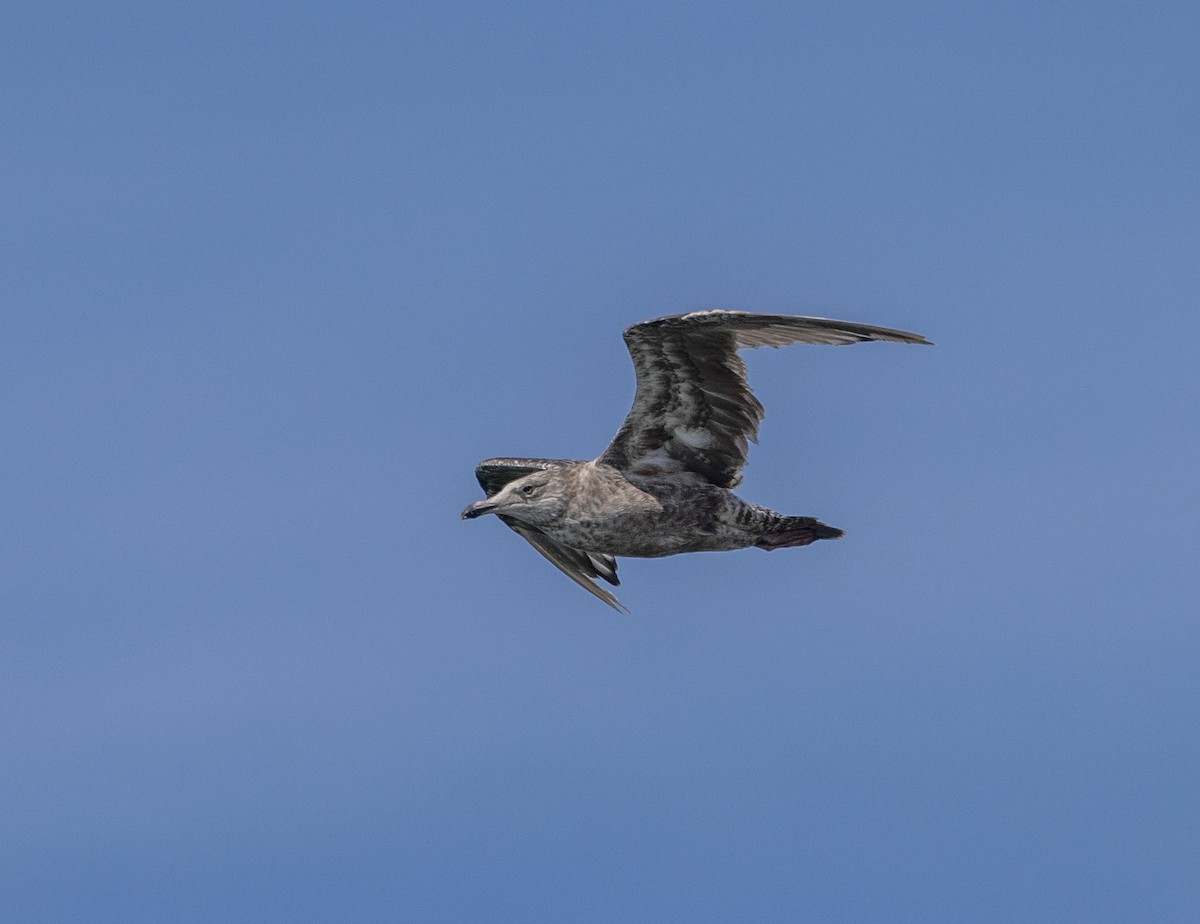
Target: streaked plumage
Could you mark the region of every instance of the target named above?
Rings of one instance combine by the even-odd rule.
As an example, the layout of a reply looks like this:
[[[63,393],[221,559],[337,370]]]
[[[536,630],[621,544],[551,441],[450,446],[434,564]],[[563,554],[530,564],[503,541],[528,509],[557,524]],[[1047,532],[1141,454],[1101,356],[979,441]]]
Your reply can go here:
[[[593,582],[597,577],[617,586],[616,556],[656,557],[692,551],[720,551],[754,546],[769,549],[806,545],[818,539],[839,538],[843,533],[810,517],[789,517],[739,499],[729,490],[740,483],[749,442],[755,441],[764,410],[749,388],[738,349],[804,343],[840,345],[874,340],[928,344],[922,336],[901,331],[827,319],[726,311],[701,311],[641,322],[623,332],[638,376],[634,405],[609,447],[594,461],[500,458],[482,461],[475,473],[488,498],[464,509],[463,519],[493,512],[568,576],[615,609],[624,609],[612,593]]]

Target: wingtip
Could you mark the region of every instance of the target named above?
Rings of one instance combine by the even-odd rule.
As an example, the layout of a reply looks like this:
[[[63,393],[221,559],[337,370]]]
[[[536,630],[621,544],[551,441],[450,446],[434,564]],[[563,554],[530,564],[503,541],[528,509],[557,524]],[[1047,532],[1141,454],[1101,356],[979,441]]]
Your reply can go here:
[[[594,589],[592,593],[600,599],[615,611],[621,615],[630,615],[631,611],[617,598],[610,592],[593,584]]]

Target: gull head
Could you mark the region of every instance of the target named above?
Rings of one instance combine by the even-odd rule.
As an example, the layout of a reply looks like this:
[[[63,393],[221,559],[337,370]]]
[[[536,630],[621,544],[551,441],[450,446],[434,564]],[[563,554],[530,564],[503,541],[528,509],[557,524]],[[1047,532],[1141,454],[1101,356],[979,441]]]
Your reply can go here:
[[[532,526],[543,527],[552,526],[561,520],[566,510],[565,482],[561,474],[551,470],[535,472],[512,481],[490,497],[471,504],[464,509],[461,515],[461,519],[472,519],[488,514],[504,515]]]

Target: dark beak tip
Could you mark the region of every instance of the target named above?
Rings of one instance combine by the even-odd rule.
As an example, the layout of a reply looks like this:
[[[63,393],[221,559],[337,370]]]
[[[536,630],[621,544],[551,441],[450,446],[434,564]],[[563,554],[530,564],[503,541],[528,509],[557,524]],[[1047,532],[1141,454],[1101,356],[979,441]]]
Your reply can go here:
[[[462,520],[474,519],[484,514],[491,512],[494,505],[485,500],[473,503],[467,506],[462,512],[460,516]]]

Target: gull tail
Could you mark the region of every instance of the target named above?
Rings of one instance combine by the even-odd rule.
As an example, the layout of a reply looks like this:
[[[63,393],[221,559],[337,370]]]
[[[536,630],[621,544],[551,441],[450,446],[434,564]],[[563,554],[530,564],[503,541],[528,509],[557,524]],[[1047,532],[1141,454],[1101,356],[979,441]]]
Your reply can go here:
[[[839,539],[845,534],[842,530],[825,525],[814,517],[795,517],[781,516],[776,520],[772,521],[754,546],[769,551],[781,548],[806,546],[820,539]]]

